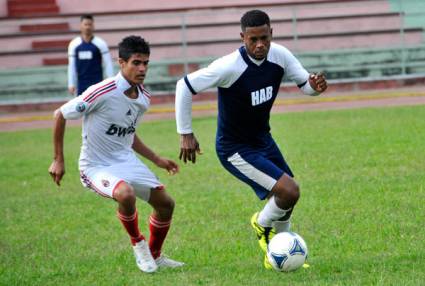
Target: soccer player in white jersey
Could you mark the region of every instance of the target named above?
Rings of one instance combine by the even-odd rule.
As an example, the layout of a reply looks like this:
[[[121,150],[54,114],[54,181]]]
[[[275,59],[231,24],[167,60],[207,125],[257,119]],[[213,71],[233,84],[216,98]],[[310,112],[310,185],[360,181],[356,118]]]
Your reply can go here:
[[[147,166],[138,159],[135,152],[152,162],[157,166],[166,170],[173,175],[179,171],[178,165],[171,160],[161,157],[146,145],[142,141],[136,133],[136,127],[143,115],[149,107],[151,96],[142,85],[146,76],[149,61],[150,49],[148,44],[143,38],[136,36],[130,36],[123,39],[119,46],[119,60],[120,72],[116,75],[88,88],[82,95],[71,100],[59,108],[55,113],[54,140],[54,159],[49,169],[50,174],[55,183],[59,185],[65,171],[63,144],[66,120],[83,118],[82,135],[82,144],[79,162],[79,167],[82,184],[101,196],[115,200],[118,204],[117,215],[130,237],[138,267],[145,272],[154,272],[159,267],[178,267],[184,264],[162,255],[161,248],[170,227],[175,202],[166,191],[163,185]],[[149,219],[150,238],[148,243],[139,230],[136,203],[136,196],[149,203],[153,207],[153,211]]]
[[[264,11],[253,10],[245,13],[241,19],[241,31],[240,35],[244,45],[232,53],[218,59],[205,68],[192,73],[179,80],[176,87],[176,112],[177,130],[180,135],[180,159],[195,163],[196,157],[200,152],[199,144],[193,132],[191,122],[191,113],[192,95],[215,86],[218,90],[218,125],[216,137],[216,150],[219,160],[227,171],[250,186],[261,200],[269,199],[263,209],[252,216],[251,223],[256,233],[261,249],[266,252],[268,242],[275,233],[289,230],[291,214],[300,195],[299,187],[290,168],[270,134],[269,118],[271,109],[283,78],[294,81],[304,94],[317,95],[326,90],[327,84],[323,74],[309,74],[288,49],[271,41],[272,37],[272,30],[269,17]],[[271,268],[266,257],[265,268]]]
[[[112,59],[107,43],[101,38],[94,35],[94,19],[92,15],[87,14],[81,16],[80,25],[80,35],[72,40],[68,46],[68,91],[73,95],[80,95],[90,86],[103,80],[105,73],[105,78],[111,77],[114,75]]]

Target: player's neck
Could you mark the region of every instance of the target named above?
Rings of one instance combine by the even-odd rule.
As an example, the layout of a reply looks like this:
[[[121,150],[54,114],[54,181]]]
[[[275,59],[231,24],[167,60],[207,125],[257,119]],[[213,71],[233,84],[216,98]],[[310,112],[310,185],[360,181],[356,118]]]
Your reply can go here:
[[[130,85],[132,86],[123,93],[128,97],[132,99],[136,99],[138,96],[138,90],[137,85]]]
[[[90,42],[93,38],[94,37],[93,34],[86,34],[88,35],[84,34],[81,34],[81,36],[84,42]]]
[[[264,58],[260,60],[258,60],[252,57],[248,54],[247,54],[250,60],[255,64],[259,66],[265,61],[265,58]]]

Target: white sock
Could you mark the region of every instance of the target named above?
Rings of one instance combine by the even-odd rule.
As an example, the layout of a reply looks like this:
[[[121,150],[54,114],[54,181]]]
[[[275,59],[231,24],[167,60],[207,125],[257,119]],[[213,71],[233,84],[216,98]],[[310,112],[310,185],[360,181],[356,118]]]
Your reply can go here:
[[[290,210],[284,210],[278,207],[275,201],[275,197],[273,195],[266,204],[263,209],[259,214],[257,223],[258,222],[261,226],[266,227],[272,227],[272,222],[277,220],[285,216],[286,212]]]
[[[276,220],[278,221],[273,221],[272,225],[276,231],[276,233],[284,232],[288,232],[290,231],[291,223],[289,218],[287,221],[282,221]]]

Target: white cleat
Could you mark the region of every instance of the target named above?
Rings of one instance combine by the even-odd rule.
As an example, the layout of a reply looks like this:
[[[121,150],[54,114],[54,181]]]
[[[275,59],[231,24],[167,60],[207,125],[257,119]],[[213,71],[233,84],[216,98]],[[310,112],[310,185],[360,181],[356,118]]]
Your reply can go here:
[[[142,241],[138,242],[133,248],[136,259],[136,261],[138,268],[142,271],[147,273],[151,273],[155,272],[158,268],[158,266],[153,258],[148,245],[146,241],[142,240]]]
[[[181,267],[185,264],[182,262],[176,261],[171,259],[166,256],[161,254],[161,256],[157,257],[155,260],[157,266],[163,268],[174,268]]]

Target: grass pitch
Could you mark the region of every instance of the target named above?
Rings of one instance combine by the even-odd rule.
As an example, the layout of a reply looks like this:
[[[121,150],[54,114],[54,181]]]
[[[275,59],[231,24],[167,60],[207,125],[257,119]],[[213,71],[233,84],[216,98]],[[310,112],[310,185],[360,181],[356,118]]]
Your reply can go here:
[[[181,165],[181,173],[172,177],[152,166],[176,201],[176,209],[172,227],[163,252],[188,264],[182,269],[161,271],[153,275],[143,274],[136,267],[128,239],[115,214],[116,205],[113,201],[98,196],[83,188],[78,180],[77,161],[80,144],[80,128],[69,128],[66,133],[66,161],[67,173],[60,188],[55,187],[47,172],[52,157],[51,130],[0,133],[0,176],[2,184],[0,207],[0,285],[423,285],[425,278],[424,213],[425,191],[425,106],[281,114],[272,116],[272,132],[292,168],[301,187],[302,195],[293,216],[293,231],[300,233],[308,243],[310,268],[287,274],[268,271],[262,267],[262,255],[249,224],[250,216],[263,205],[249,188],[228,174],[220,165],[214,152],[215,118],[195,119],[194,127],[204,153],[195,165]],[[177,160],[179,139],[175,131],[175,121],[144,122],[137,131],[144,141],[160,154]],[[150,209],[148,205],[139,200],[138,205],[142,232],[148,234],[147,219]]]

